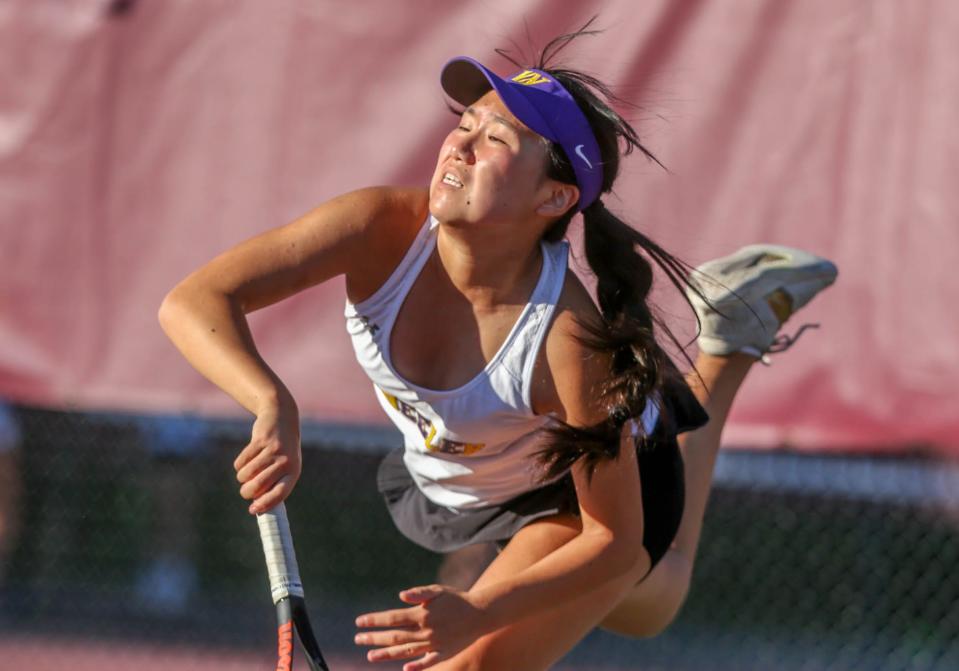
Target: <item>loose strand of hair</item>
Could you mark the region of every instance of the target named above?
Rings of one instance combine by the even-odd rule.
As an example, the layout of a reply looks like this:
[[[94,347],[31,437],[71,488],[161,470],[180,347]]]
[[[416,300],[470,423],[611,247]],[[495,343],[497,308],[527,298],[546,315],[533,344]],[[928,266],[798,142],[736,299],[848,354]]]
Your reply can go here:
[[[686,385],[681,373],[656,338],[659,333],[680,353],[693,372],[700,375],[686,349],[647,299],[654,281],[654,267],[659,269],[692,308],[687,290],[710,303],[697,283],[691,279],[695,269],[616,216],[599,199],[583,211],[587,262],[597,278],[597,299],[600,309],[599,320],[577,319],[584,333],[578,337],[583,347],[610,355],[610,375],[596,386],[610,417],[590,427],[574,427],[563,422],[546,429],[547,442],[538,455],[548,478],[560,475],[577,462],[584,464],[589,478],[600,461],[617,456],[624,422],[640,416],[650,401],[661,406],[663,421],[672,421],[659,393],[674,383]],[[633,126],[613,107],[639,108],[618,96],[606,84],[593,75],[553,64],[576,38],[603,32],[593,27],[599,15],[595,15],[578,29],[551,39],[529,66],[523,50],[514,40],[510,43],[523,62],[518,61],[509,49],[496,49],[496,53],[518,67],[532,67],[550,73],[569,91],[587,117],[599,142],[604,174],[602,192],[609,193],[617,175],[621,158],[636,150],[668,172],[668,168],[643,144]],[[576,184],[569,158],[558,144],[549,143],[549,176],[570,183]],[[569,213],[555,222],[543,237],[552,240],[562,238],[573,215]],[[642,445],[647,438],[640,432],[635,441]],[[697,337],[703,326],[697,316]],[[530,44],[529,25],[524,26]]]

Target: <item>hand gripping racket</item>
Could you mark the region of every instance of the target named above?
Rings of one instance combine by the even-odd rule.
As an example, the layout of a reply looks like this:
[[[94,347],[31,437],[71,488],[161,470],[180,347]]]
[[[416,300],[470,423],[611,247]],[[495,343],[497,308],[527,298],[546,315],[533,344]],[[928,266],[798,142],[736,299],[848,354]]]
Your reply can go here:
[[[312,630],[306,609],[303,589],[295,556],[285,505],[281,503],[268,512],[258,515],[257,519],[268,570],[272,596],[277,611],[278,629],[278,658],[276,671],[291,671],[293,667],[293,633],[295,629],[312,671],[329,671]]]

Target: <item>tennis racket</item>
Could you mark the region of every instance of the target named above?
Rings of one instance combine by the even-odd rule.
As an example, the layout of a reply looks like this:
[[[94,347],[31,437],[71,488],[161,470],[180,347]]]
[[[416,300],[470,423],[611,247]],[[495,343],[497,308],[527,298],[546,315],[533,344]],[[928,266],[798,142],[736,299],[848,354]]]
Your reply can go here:
[[[312,630],[306,609],[304,593],[298,569],[285,505],[281,503],[270,511],[256,516],[267,565],[272,597],[277,612],[278,630],[278,658],[276,671],[291,671],[293,667],[293,634],[295,629],[312,671],[329,671]]]

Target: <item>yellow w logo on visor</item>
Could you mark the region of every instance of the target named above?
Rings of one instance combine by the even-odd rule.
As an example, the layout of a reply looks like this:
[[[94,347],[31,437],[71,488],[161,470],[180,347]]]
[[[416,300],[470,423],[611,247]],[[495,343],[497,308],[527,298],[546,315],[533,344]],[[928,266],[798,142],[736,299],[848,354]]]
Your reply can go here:
[[[512,81],[525,85],[535,85],[551,81],[548,78],[530,70],[526,70],[521,73],[513,77]]]

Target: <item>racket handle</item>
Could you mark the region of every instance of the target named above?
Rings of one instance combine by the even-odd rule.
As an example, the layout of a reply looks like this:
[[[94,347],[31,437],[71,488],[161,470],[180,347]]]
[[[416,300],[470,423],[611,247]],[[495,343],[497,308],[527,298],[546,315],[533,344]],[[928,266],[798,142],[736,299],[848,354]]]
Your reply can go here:
[[[270,511],[256,516],[267,566],[273,602],[278,603],[281,599],[293,596],[302,598],[304,594],[294,550],[285,504],[281,502]]]

